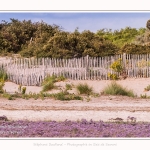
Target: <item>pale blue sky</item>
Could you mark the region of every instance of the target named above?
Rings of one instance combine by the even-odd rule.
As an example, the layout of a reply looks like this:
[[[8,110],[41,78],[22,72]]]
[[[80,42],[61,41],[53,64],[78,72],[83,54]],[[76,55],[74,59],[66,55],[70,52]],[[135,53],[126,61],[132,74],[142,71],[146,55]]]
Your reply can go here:
[[[55,24],[63,27],[64,30],[67,31],[73,32],[78,26],[79,30],[79,31],[88,30],[95,32],[98,30],[105,28],[115,30],[119,30],[128,26],[134,28],[139,28],[144,27],[146,26],[146,22],[150,19],[150,12],[11,12],[3,13],[5,12],[0,12],[0,21],[3,20],[9,21],[11,17],[12,18],[20,20],[31,20],[34,22],[40,21],[42,20],[47,23],[53,25],[51,24]]]

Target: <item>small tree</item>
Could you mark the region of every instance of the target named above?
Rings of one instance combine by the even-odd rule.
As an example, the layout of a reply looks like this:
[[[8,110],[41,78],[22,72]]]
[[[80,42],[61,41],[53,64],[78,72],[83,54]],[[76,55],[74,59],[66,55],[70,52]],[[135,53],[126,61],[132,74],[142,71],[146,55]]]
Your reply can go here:
[[[146,24],[146,26],[150,31],[150,20],[148,20]]]

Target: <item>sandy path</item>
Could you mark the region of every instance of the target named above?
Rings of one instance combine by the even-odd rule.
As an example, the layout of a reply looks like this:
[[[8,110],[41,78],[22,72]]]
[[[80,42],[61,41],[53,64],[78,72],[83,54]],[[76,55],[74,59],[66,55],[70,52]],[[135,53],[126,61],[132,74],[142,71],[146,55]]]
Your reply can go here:
[[[0,116],[5,115],[11,120],[18,120],[22,119],[33,120],[53,120],[62,121],[67,119],[70,120],[79,120],[83,118],[89,120],[91,119],[96,120],[101,120],[108,121],[108,119],[113,118],[120,117],[126,121],[127,117],[130,116],[136,117],[138,121],[145,121],[150,122],[150,99],[132,98],[120,96],[101,96],[97,98],[92,98],[88,103],[87,100],[79,101],[81,100],[63,101],[55,100],[51,99],[41,100],[36,100],[32,99],[28,100],[19,99],[13,100],[8,100],[0,98]],[[150,78],[141,78],[137,79],[133,78],[134,79],[129,79],[117,81],[118,83],[127,88],[132,90],[139,98],[141,94],[146,94],[150,97],[150,91],[146,92],[145,93],[144,88],[150,85]],[[77,85],[79,83],[86,83],[90,86],[92,86],[95,92],[100,93],[106,85],[112,82],[107,80],[93,81],[76,81],[68,80],[64,82],[60,82],[56,83],[57,86],[64,87],[66,83]],[[8,93],[13,93],[18,90],[18,85],[11,82],[6,82],[4,88]],[[37,93],[41,91],[42,87],[28,86],[26,93],[33,92]],[[71,92],[76,93],[76,91],[74,90]]]
[[[12,111],[0,110],[0,114],[7,114],[7,116],[9,119],[10,120],[25,120],[36,121],[41,120],[46,121],[53,120],[58,121],[71,120],[75,120],[75,121],[83,119],[89,120],[91,119],[95,121],[101,121],[99,120],[107,121],[111,118],[121,117],[125,121],[127,121],[127,117],[130,116],[128,115],[136,117],[138,122],[141,121],[143,121],[150,122],[150,113],[148,112],[142,112],[142,115],[141,112],[134,112],[136,113],[125,111],[120,111],[122,112],[114,111],[93,111],[69,111],[65,110],[57,111],[34,111],[30,110],[24,111]]]
[[[34,99],[27,100],[19,99],[15,100],[11,100],[1,99],[0,102],[0,113],[1,115],[5,115],[11,120],[18,120],[22,119],[33,120],[52,120],[63,121],[67,119],[70,120],[79,120],[84,118],[85,119],[90,120],[90,119],[98,121],[100,120],[107,121],[111,118],[121,117],[125,122],[128,116],[132,116],[137,118],[137,121],[143,121],[150,122],[150,100],[141,99],[137,98],[133,98],[118,96],[102,96],[98,98],[92,98],[92,100],[88,102],[86,100],[80,101],[74,101],[76,100],[68,101],[62,101],[49,99],[43,100],[32,100]]]

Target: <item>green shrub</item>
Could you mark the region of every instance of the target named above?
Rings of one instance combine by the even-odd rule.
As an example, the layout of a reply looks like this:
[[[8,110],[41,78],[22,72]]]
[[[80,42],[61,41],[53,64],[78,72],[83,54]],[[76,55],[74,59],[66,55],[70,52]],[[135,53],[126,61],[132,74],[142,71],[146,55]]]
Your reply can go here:
[[[39,94],[33,93],[32,98],[33,96],[34,100],[37,100],[39,98]]]
[[[69,98],[65,97],[65,93],[63,92],[62,92],[55,94],[55,96],[54,97],[58,100],[69,100],[67,99]]]
[[[61,92],[51,95],[53,97],[58,100],[82,100],[82,97],[72,94],[69,94],[69,93],[65,91],[66,92]]]
[[[26,92],[26,87],[22,87],[22,94],[25,94]]]
[[[3,86],[4,88],[4,81],[1,81],[0,84],[0,93],[4,93]]]
[[[119,79],[118,75],[114,73],[115,74],[109,73],[108,72],[108,77],[112,80],[118,80]]]
[[[57,82],[62,81],[64,81],[66,79],[62,74],[60,77],[59,75],[56,79]]]
[[[115,82],[112,82],[111,84],[104,88],[103,92],[101,93],[108,95],[121,95],[125,96],[134,97],[135,96],[132,90],[128,90]]]
[[[48,81],[43,87],[43,92],[50,90],[52,90],[54,87],[54,82],[50,81]]]
[[[150,97],[150,96],[147,96],[147,94],[142,95],[141,93],[140,97],[144,99],[149,99]]]
[[[6,93],[5,94],[4,92],[3,97],[8,99],[9,100],[14,100],[15,99],[13,95]]]
[[[7,74],[3,68],[4,67],[0,67],[0,81],[6,81],[8,79],[8,75]]]
[[[150,85],[149,85],[145,88],[143,89],[146,91],[150,91]]]
[[[47,76],[44,80],[42,84],[43,86],[43,90],[44,92],[50,90],[51,90],[55,87],[54,84],[56,82],[63,81],[66,79],[62,76],[57,77],[54,75],[52,76]]]
[[[113,73],[108,73],[108,77],[112,80],[118,80],[119,78],[118,73],[122,73],[123,71],[122,59],[119,59],[115,61],[110,65],[110,68],[115,72]]]
[[[78,84],[76,87],[80,94],[85,94],[90,95],[93,91],[92,87],[89,87],[86,83],[84,84]]]
[[[10,94],[8,97],[8,100],[14,100],[14,99]]]
[[[95,93],[93,92],[91,96],[94,97],[99,97],[101,95],[99,93]]]
[[[83,98],[82,97],[71,94],[71,99],[74,100],[82,100]]]
[[[119,60],[114,61],[111,65],[110,67],[113,71],[118,72],[122,72],[123,70],[122,59],[117,59]]]
[[[16,92],[15,94],[11,94],[5,93],[1,94],[1,95],[9,100],[14,100],[16,98],[22,98],[27,100],[31,98],[34,98],[36,100],[40,98],[43,100],[47,97],[48,99],[48,97],[53,98],[57,100],[82,100],[82,97],[72,94],[70,94],[66,91],[58,93],[53,94],[47,93],[45,93],[41,92],[37,94],[38,93],[31,93],[31,92],[28,94],[24,94],[18,93]]]
[[[45,94],[42,92],[41,91],[38,95],[40,99],[41,98],[43,101],[45,97]]]
[[[55,83],[56,81],[56,76],[52,75],[54,76],[47,76],[42,83],[43,86],[47,84],[48,82],[52,82]]]
[[[72,90],[72,85],[71,84],[67,84],[65,85],[66,89],[67,90]]]
[[[43,86],[43,90],[44,92],[50,90],[54,88],[54,84],[56,81],[56,76],[52,75],[54,76],[47,76],[44,80],[42,84]]]

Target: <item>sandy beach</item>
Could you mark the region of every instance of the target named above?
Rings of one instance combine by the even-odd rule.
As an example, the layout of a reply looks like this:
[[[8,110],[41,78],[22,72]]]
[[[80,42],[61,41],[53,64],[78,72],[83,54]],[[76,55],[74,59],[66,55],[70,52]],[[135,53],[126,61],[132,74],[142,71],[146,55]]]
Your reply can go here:
[[[139,121],[143,121],[150,122],[150,99],[144,99],[140,98],[140,94],[150,96],[150,91],[143,91],[150,83],[150,78],[136,78],[131,79],[121,80],[115,81],[125,87],[132,90],[138,97],[134,98],[123,96],[110,96],[90,97],[90,102],[85,99],[83,101],[79,100],[63,101],[51,99],[47,99],[43,100],[40,99],[36,100],[32,99],[26,100],[22,99],[8,100],[4,98],[0,98],[0,116],[5,115],[10,120],[30,120],[34,121],[41,120],[46,120],[44,121],[51,120],[61,121],[68,120],[76,120],[85,119],[89,120],[91,119],[97,121],[101,120],[105,121],[109,121],[109,119],[119,117],[126,121],[128,116],[134,117]],[[67,80],[63,82],[57,82],[56,85],[63,88],[67,83],[72,84],[75,86],[80,83],[86,83],[93,88],[94,92],[101,93],[104,87],[113,82],[108,80],[90,81],[86,80],[80,81]],[[11,82],[6,82],[4,88],[8,93],[13,93],[18,90],[18,85]],[[32,86],[28,86],[26,92],[39,93],[42,89],[42,87]],[[69,92],[77,94],[77,92],[74,88],[73,90]],[[52,92],[56,92],[56,90],[52,90]]]

